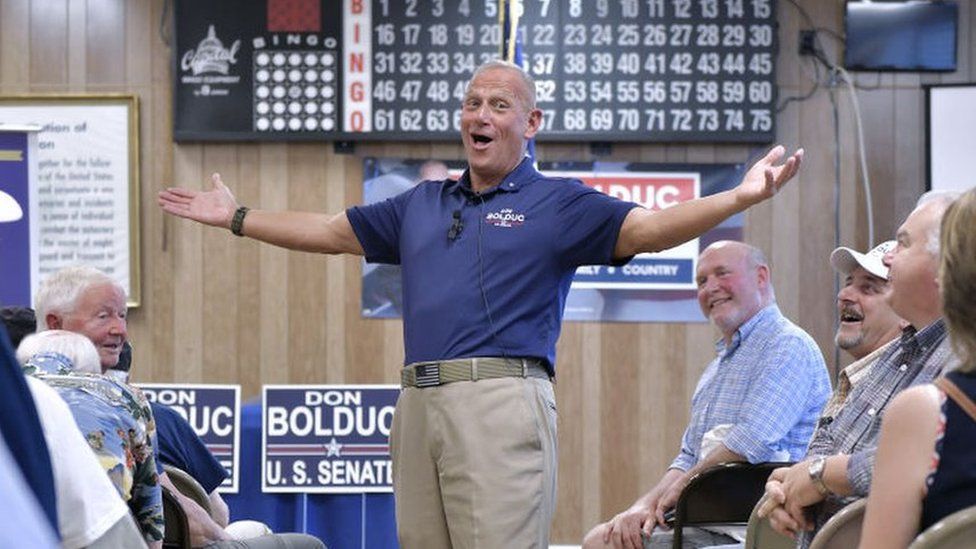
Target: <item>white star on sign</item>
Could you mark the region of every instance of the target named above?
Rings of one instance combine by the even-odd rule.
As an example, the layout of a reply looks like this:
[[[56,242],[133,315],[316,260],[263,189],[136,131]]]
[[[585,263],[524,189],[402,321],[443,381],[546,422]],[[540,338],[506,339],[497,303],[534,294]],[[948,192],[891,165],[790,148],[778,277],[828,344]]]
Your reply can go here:
[[[338,443],[334,437],[333,437],[328,444],[324,445],[327,453],[327,457],[341,457],[341,452],[342,444]]]

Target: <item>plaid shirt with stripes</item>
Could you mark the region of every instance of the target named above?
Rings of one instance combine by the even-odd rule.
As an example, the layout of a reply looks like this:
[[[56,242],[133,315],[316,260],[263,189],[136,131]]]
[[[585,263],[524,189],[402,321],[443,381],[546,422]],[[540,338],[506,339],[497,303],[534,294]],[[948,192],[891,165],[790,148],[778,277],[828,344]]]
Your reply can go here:
[[[844,454],[850,455],[847,472],[848,479],[853,489],[853,497],[842,498],[833,496],[814,510],[815,530],[801,534],[799,547],[807,547],[818,529],[840,508],[856,498],[866,496],[870,487],[876,450],[884,411],[896,394],[909,387],[930,382],[943,371],[951,369],[956,360],[951,350],[944,321],[940,319],[917,332],[913,327],[905,327],[899,341],[880,357],[869,373],[852,391],[843,407],[832,421],[823,423],[813,435],[806,458]]]

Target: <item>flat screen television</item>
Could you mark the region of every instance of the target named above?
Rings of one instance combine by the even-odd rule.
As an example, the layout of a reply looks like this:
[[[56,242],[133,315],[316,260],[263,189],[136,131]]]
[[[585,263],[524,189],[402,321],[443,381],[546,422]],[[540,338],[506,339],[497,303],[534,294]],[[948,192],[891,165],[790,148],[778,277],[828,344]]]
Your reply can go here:
[[[956,70],[956,44],[958,13],[958,4],[953,1],[913,1],[879,2],[851,1],[846,3],[845,14],[846,45],[844,59],[845,68],[853,70],[883,71],[950,72]]]

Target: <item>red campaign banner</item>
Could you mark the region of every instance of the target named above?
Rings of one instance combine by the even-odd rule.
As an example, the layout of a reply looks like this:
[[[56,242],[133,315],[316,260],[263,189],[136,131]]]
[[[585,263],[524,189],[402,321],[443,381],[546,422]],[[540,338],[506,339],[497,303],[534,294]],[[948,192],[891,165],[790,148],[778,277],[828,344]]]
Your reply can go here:
[[[586,185],[620,200],[637,203],[651,210],[659,210],[697,198],[699,193],[696,174],[681,175],[669,174],[598,173],[591,175],[573,174]]]

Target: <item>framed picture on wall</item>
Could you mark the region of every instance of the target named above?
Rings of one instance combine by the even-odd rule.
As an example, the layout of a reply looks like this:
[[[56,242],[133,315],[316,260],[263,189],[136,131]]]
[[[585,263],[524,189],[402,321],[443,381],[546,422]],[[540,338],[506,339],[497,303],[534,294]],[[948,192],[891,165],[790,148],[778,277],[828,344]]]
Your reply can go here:
[[[24,152],[19,155],[29,176],[15,184],[12,177],[4,177],[4,162],[0,162],[0,185],[27,187],[9,189],[8,195],[22,197],[23,217],[15,222],[24,224],[20,232],[11,232],[15,223],[0,224],[0,239],[6,234],[27,235],[5,238],[1,247],[26,249],[27,261],[5,262],[0,280],[29,279],[30,297],[35,295],[39,282],[51,273],[70,265],[84,264],[98,268],[118,281],[126,290],[130,308],[141,304],[139,229],[139,139],[138,96],[129,94],[0,95],[0,128],[15,126],[40,129],[26,132]]]

